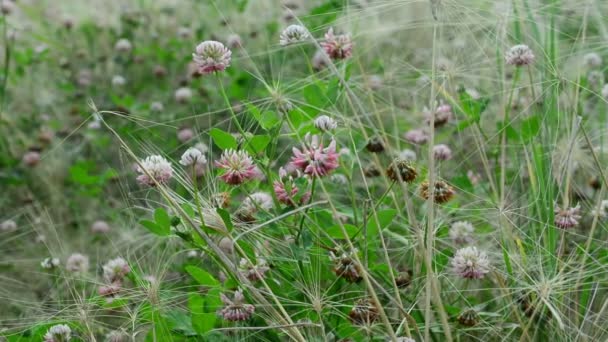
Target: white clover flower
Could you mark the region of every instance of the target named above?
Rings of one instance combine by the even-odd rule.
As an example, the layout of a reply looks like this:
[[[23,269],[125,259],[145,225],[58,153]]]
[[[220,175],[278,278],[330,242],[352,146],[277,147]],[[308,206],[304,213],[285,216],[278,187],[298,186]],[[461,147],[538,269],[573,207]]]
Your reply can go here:
[[[410,149],[405,149],[400,152],[399,152],[398,156],[401,160],[402,159],[410,161],[415,161],[417,158],[416,152]]]
[[[132,45],[130,41],[127,39],[123,38],[119,40],[118,40],[115,45],[115,49],[117,52],[126,53],[130,52],[132,49]]]
[[[450,227],[449,236],[452,241],[457,244],[465,244],[473,242],[472,235],[474,231],[474,227],[470,222],[466,221],[459,221],[453,223]]]
[[[86,256],[79,253],[74,253],[68,257],[66,263],[66,267],[67,271],[74,273],[86,273],[89,268],[89,258]]]
[[[126,80],[123,76],[119,75],[115,75],[112,79],[112,86],[115,87],[121,87],[125,85],[126,84]]]
[[[40,264],[43,269],[52,269],[58,267],[60,264],[60,260],[57,258],[46,257]]]
[[[200,150],[194,147],[190,147],[183,153],[180,160],[180,164],[184,166],[190,166],[199,164],[203,164],[203,165],[207,163],[207,160]]]
[[[310,35],[307,29],[303,26],[294,24],[289,26],[281,32],[279,41],[280,45],[285,46],[296,43],[301,42],[308,39]]]
[[[174,95],[175,99],[178,103],[188,103],[191,99],[193,95],[193,93],[191,89],[187,87],[181,87],[176,90]]]
[[[231,61],[231,51],[220,42],[209,40],[211,41],[204,41],[197,46],[193,55],[193,61],[198,65],[198,69],[201,74],[209,74],[214,72],[223,71],[229,66]]]
[[[90,228],[91,232],[99,234],[104,234],[110,232],[111,228],[109,224],[105,221],[101,220],[94,221]]]
[[[329,131],[330,131],[337,128],[337,122],[332,118],[326,115],[321,115],[314,120],[314,126],[318,129],[324,132]]]
[[[58,324],[60,325],[55,325],[49,328],[48,332],[44,336],[44,342],[66,342],[70,341],[71,337],[71,331],[70,327],[64,324]]]
[[[145,185],[151,186],[155,186],[157,182],[162,184],[168,182],[171,178],[173,174],[171,163],[161,156],[157,155],[153,155],[148,157],[141,162],[141,166],[138,165],[136,171],[141,174],[136,178],[139,183]]]
[[[228,46],[233,49],[238,49],[242,47],[242,42],[241,37],[237,34],[231,34],[227,37],[226,41]]]
[[[119,257],[109,261],[103,265],[103,275],[105,280],[110,283],[120,281],[131,271],[130,267],[127,261],[123,258]]]
[[[195,143],[194,148],[195,148],[199,150],[200,152],[204,154],[208,152],[209,150],[209,149],[208,145],[202,142],[200,142],[196,144]]]
[[[603,62],[601,57],[598,53],[592,52],[586,54],[583,58],[584,64],[590,68],[597,68],[601,67]]]
[[[535,56],[530,48],[526,45],[520,44],[521,45],[516,45],[510,48],[508,52],[505,55],[505,59],[506,63],[510,65],[521,66],[529,65],[533,63],[535,59]]]
[[[13,2],[9,0],[0,0],[0,10],[4,15],[8,15],[12,13],[15,9],[15,6]]]
[[[592,210],[591,213],[594,217],[595,216],[597,215],[600,219],[604,219],[608,218],[608,200],[602,200],[600,204],[600,206],[599,210],[595,209]]]
[[[11,218],[0,223],[0,232],[13,232],[17,230],[17,223],[13,220]]]
[[[258,210],[262,210],[266,211],[271,209],[273,206],[273,201],[272,197],[269,193],[265,192],[255,192],[249,196],[243,201],[241,209],[248,213],[255,212]]]
[[[150,110],[154,112],[160,112],[164,110],[164,106],[163,106],[162,102],[155,101],[150,104]]]
[[[490,263],[486,253],[477,249],[476,247],[467,247],[457,250],[451,261],[451,265],[454,273],[462,278],[473,279],[480,279],[490,272]]]

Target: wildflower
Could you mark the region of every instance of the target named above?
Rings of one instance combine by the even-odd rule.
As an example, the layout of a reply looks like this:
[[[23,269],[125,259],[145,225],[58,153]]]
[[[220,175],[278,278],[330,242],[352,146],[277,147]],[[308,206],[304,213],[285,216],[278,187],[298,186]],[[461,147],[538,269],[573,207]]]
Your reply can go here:
[[[160,112],[164,110],[164,106],[163,106],[162,102],[155,101],[150,104],[150,110],[154,112]]]
[[[157,155],[153,155],[146,158],[138,165],[136,171],[141,174],[136,178],[139,183],[143,185],[154,186],[157,184],[163,184],[168,182],[172,178],[173,172],[170,162],[161,156]]]
[[[335,120],[332,118],[326,115],[321,115],[314,120],[314,126],[321,131],[326,132],[326,131],[330,131],[337,128],[337,124]]]
[[[242,47],[242,42],[241,37],[237,34],[230,34],[227,38],[226,40],[229,47],[233,49],[238,49]]]
[[[64,324],[58,324],[60,325],[55,325],[49,328],[48,332],[44,336],[44,342],[66,342],[71,340],[71,331],[70,327]]]
[[[167,71],[166,68],[161,65],[155,65],[153,69],[153,74],[158,78],[162,78],[166,76],[167,75]]]
[[[438,203],[443,203],[448,202],[452,198],[454,194],[454,190],[450,185],[443,181],[437,180],[435,183],[434,200]],[[429,181],[424,181],[421,185],[420,190],[421,196],[426,200],[428,200],[430,196]]]
[[[187,87],[181,87],[176,90],[174,95],[175,99],[178,103],[183,103],[181,104],[187,103],[192,99],[193,93],[191,89]]]
[[[234,244],[233,240],[227,237],[224,237],[219,241],[218,246],[225,254],[232,254],[234,251]]]
[[[294,197],[298,194],[299,190],[292,176],[288,174],[286,170],[282,166],[279,170],[279,176],[280,180],[273,183],[273,189],[277,198],[279,202],[288,205],[294,205]],[[301,203],[305,203],[304,196],[300,200]],[[299,175],[299,170],[295,172]]]
[[[409,131],[404,134],[405,139],[411,143],[416,144],[423,144],[427,142],[429,138],[429,137],[426,132],[421,129],[414,129]]]
[[[413,274],[411,270],[406,271],[408,272],[403,272],[399,273],[397,277],[395,278],[395,282],[397,287],[402,289],[408,287],[411,283]]]
[[[131,271],[130,267],[125,259],[119,257],[109,261],[103,265],[103,275],[105,280],[111,283],[115,282],[119,282]]]
[[[337,60],[346,59],[352,56],[353,44],[350,35],[346,34],[335,35],[332,27],[328,31],[325,35],[325,41],[321,42],[321,46],[324,50],[327,55],[332,59]]]
[[[602,66],[602,62],[603,62],[601,57],[598,53],[592,52],[591,52],[586,54],[583,58],[584,64],[590,68],[598,68]]]
[[[89,258],[86,256],[79,253],[74,253],[68,257],[66,263],[66,267],[67,271],[74,273],[86,273],[89,268]]]
[[[601,92],[602,97],[606,100],[608,100],[608,84],[604,84],[604,85]]]
[[[413,182],[417,176],[417,172],[410,162],[406,160],[398,158],[395,158],[388,167],[386,171],[388,178],[394,181],[397,181],[409,183]]]
[[[467,173],[467,177],[471,183],[471,184],[476,185],[480,182],[481,178],[481,176],[480,174],[475,172],[472,170],[468,170]]]
[[[462,278],[473,279],[480,279],[490,272],[490,265],[486,252],[480,251],[475,247],[466,247],[457,250],[451,261],[451,265],[454,273]]]
[[[330,251],[330,260],[332,260],[334,264],[332,271],[339,277],[343,278],[349,282],[353,283],[357,283],[361,281],[362,277],[361,273],[362,271],[361,267],[356,261],[353,256],[357,253],[356,249],[349,253],[339,248]]]
[[[479,315],[476,310],[472,309],[470,309],[463,311],[457,318],[459,323],[464,326],[471,327],[477,325],[479,322]]]
[[[183,153],[180,160],[180,164],[184,166],[195,166],[200,164],[205,165],[207,162],[207,160],[200,150],[194,147],[190,147]]]
[[[22,158],[22,162],[27,166],[32,167],[36,166],[40,161],[41,157],[40,152],[34,150],[30,150],[24,154]]]
[[[98,221],[93,222],[90,229],[92,233],[100,234],[104,234],[110,232],[111,229],[109,224],[105,221],[101,220],[96,220]]]
[[[285,46],[292,44],[298,43],[307,40],[310,36],[308,30],[304,27],[300,25],[290,25],[285,29],[281,32],[279,41],[280,45]]]
[[[520,66],[530,65],[535,61],[535,57],[531,49],[527,45],[519,44],[521,45],[516,45],[510,48],[508,52],[505,55],[505,60],[507,64],[511,65]]]
[[[106,341],[109,342],[126,342],[130,341],[129,335],[124,331],[122,330],[113,330],[106,335]]]
[[[605,80],[603,72],[598,70],[591,70],[587,75],[587,81],[589,88],[595,90],[599,89],[605,84]]]
[[[332,139],[331,143],[325,148],[324,148],[322,143],[319,143],[319,138],[317,135],[311,136],[307,134],[301,150],[297,148],[293,148],[292,164],[304,173],[310,176],[317,177],[324,176],[328,174],[339,166],[338,160],[339,156],[336,152],[336,142]]]
[[[221,43],[216,41],[204,41],[197,46],[193,55],[194,62],[198,65],[199,71],[202,74],[208,74],[219,71],[223,71],[230,65],[231,57],[231,51]]]
[[[0,223],[0,232],[13,232],[17,230],[17,224],[14,220],[10,219],[8,219]]]
[[[221,193],[217,193],[212,196],[212,202],[215,207],[223,208],[227,208],[230,204],[231,199],[230,197],[230,193],[228,192],[219,192]]]
[[[127,53],[131,51],[132,50],[132,46],[131,42],[127,39],[123,38],[123,39],[118,40],[115,45],[115,50],[118,52],[123,53]]]
[[[314,55],[311,61],[311,65],[312,65],[314,69],[318,71],[323,69],[328,65],[330,61],[328,56],[326,55],[324,51],[320,50],[318,50]]]
[[[245,299],[242,290],[238,289],[234,294],[234,296],[232,300],[222,293],[220,294],[220,298],[224,305],[222,309],[218,311],[218,314],[224,319],[228,321],[245,321],[250,319],[256,309],[253,305],[244,303]]]
[[[433,124],[434,122],[434,127],[440,127],[446,124],[453,116],[451,106],[446,104],[440,104],[435,110]],[[427,124],[430,124],[432,115],[430,110],[426,107],[425,112],[426,120]]]
[[[458,221],[451,224],[449,232],[449,236],[452,241],[457,244],[464,244],[471,243],[473,240],[472,235],[474,231],[474,227],[470,222],[466,221]]]
[[[261,258],[257,259],[257,264],[254,265],[245,258],[241,258],[239,265],[241,272],[245,277],[251,281],[259,281],[265,277],[265,273],[269,271],[270,269],[267,264],[265,260]]]
[[[220,159],[214,163],[216,166],[225,170],[224,174],[219,177],[228,184],[235,185],[241,184],[246,181],[251,180],[259,176],[260,172],[249,154],[244,151],[236,151],[231,149],[224,151]]]
[[[595,216],[597,215],[599,218],[604,219],[608,218],[608,200],[602,200],[600,204],[600,206],[599,210],[595,209],[594,208],[591,213],[594,217]]]
[[[83,69],[78,72],[77,78],[77,82],[79,86],[86,87],[92,84],[93,79],[93,75],[91,71],[87,69]]]
[[[410,149],[404,149],[398,154],[398,158],[409,161],[415,161],[417,158],[416,152]]]
[[[0,11],[5,15],[9,15],[15,10],[15,6],[13,2],[10,0],[0,0]]]
[[[120,281],[116,281],[108,284],[107,285],[103,285],[98,288],[98,293],[100,296],[107,297],[115,297],[122,289],[122,284]]]
[[[43,269],[53,269],[59,266],[60,264],[60,260],[57,258],[46,257],[40,264]]]
[[[183,128],[179,130],[177,134],[177,137],[180,142],[185,143],[192,139],[193,138],[195,134],[193,130],[190,128]]]
[[[433,147],[433,154],[435,159],[438,160],[443,161],[448,160],[452,158],[452,152],[450,148],[447,145],[443,144],[438,144]]]
[[[580,204],[575,207],[568,208],[563,210],[556,205],[554,209],[555,216],[554,221],[555,226],[562,229],[569,229],[577,227],[581,218],[580,211]]]
[[[209,150],[209,149],[208,145],[202,142],[200,142],[195,144],[194,148],[198,149],[200,152],[204,154],[208,152]]]
[[[126,84],[126,80],[123,76],[119,75],[114,75],[111,82],[112,84],[112,86],[118,88],[123,86]]]
[[[351,321],[355,324],[361,325],[366,324],[370,324],[376,321],[379,316],[379,310],[371,298],[364,298],[357,300],[353,308],[349,313],[349,317]]]
[[[385,142],[383,138],[379,136],[372,136],[368,141],[366,145],[366,149],[370,152],[375,153],[379,153],[384,151],[385,149]]]
[[[260,210],[266,211],[270,210],[273,206],[273,201],[271,195],[266,192],[255,192],[249,196],[243,201],[241,209],[243,212],[252,214]]]
[[[363,174],[367,177],[371,178],[375,177],[379,177],[381,175],[381,171],[378,166],[372,163],[366,165],[363,170]]]

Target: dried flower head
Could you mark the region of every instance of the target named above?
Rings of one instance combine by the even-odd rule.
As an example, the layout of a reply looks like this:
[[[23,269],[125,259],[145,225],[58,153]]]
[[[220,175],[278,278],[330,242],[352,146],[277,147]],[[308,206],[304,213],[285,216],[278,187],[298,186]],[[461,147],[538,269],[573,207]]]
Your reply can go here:
[[[473,242],[472,234],[474,233],[474,227],[470,222],[466,221],[458,221],[453,223],[450,227],[449,234],[450,239],[456,244],[467,244]]]
[[[180,164],[184,166],[188,166],[205,165],[207,164],[207,159],[200,150],[194,147],[190,147],[183,153],[180,160]]]
[[[421,129],[414,129],[405,133],[404,136],[407,141],[414,144],[423,144],[427,142],[429,138],[428,134],[423,130]]]
[[[462,278],[473,279],[480,279],[490,272],[490,262],[485,252],[479,250],[475,247],[466,247],[457,250],[451,261],[451,265],[454,273]]]
[[[237,321],[244,321],[249,320],[252,316],[255,310],[254,306],[250,304],[245,304],[245,298],[241,289],[238,289],[234,294],[234,296],[232,300],[222,293],[220,294],[220,298],[224,305],[222,309],[217,312],[224,320],[236,322]]]
[[[79,253],[74,253],[67,258],[66,265],[66,270],[73,273],[86,273],[89,268],[89,258],[86,256]]]
[[[408,287],[411,284],[413,273],[411,270],[409,270],[405,272],[400,272],[396,278],[395,279],[396,286],[401,289]]]
[[[0,0],[0,11],[5,15],[10,15],[15,10],[15,6],[13,2],[10,0]]]
[[[289,26],[282,31],[280,35],[280,39],[279,41],[280,45],[284,46],[301,42],[307,40],[310,36],[308,30],[304,27],[300,25],[294,25]]]
[[[569,229],[577,227],[581,218],[580,211],[580,203],[575,207],[567,208],[562,210],[557,204],[554,209],[555,216],[554,221],[555,226],[561,229]]]
[[[321,50],[318,50],[314,55],[311,61],[313,68],[317,71],[324,69],[330,63],[330,59],[329,58],[325,52]]]
[[[475,309],[470,309],[463,311],[457,318],[459,323],[464,326],[470,327],[474,326],[478,324],[480,319],[479,315]]]
[[[156,186],[157,184],[163,184],[168,182],[172,178],[173,170],[170,162],[161,156],[157,155],[152,155],[141,161],[141,165],[138,165],[136,170],[140,175],[136,179],[140,184],[150,186]]]
[[[193,55],[193,60],[198,65],[200,74],[209,74],[215,72],[223,71],[230,65],[231,59],[231,51],[220,42],[214,41],[204,41],[197,46]]]
[[[121,282],[126,275],[131,271],[130,267],[125,259],[119,257],[109,261],[103,265],[103,275],[105,280],[110,283],[117,282]]]
[[[98,220],[94,221],[90,228],[91,232],[97,234],[105,234],[109,232],[110,232],[111,228],[109,224],[105,221],[101,220]]]
[[[505,60],[507,64],[511,65],[520,66],[524,66],[532,64],[535,60],[535,56],[530,48],[526,45],[520,44],[521,45],[516,45],[510,48],[509,50],[505,55]]]
[[[417,176],[417,172],[413,165],[407,160],[399,158],[395,158],[388,167],[386,171],[388,178],[394,181],[397,181],[409,183],[413,182]]]
[[[449,121],[453,116],[452,109],[450,105],[444,104],[440,104],[435,110],[433,122],[434,127],[440,127],[444,125],[449,122]],[[426,123],[430,125],[433,115],[429,109],[425,108],[424,114],[426,118],[425,119]]]
[[[433,154],[435,159],[441,161],[443,161],[448,160],[452,158],[452,150],[447,145],[443,144],[438,144],[433,147]]]
[[[363,173],[365,177],[371,178],[378,177],[382,174],[381,170],[376,164],[372,163],[370,163],[363,168]]]
[[[335,120],[332,118],[326,115],[321,115],[314,120],[314,126],[321,131],[325,132],[333,130],[337,128],[337,124]]]
[[[41,160],[41,156],[40,152],[31,150],[27,152],[23,155],[22,160],[23,164],[29,167],[33,167],[37,165],[40,161]]]
[[[454,190],[450,185],[445,182],[441,180],[436,180],[435,183],[434,198],[435,202],[439,203],[439,204],[448,202],[452,198],[454,194]],[[422,197],[426,200],[430,199],[430,195],[429,182],[424,180],[420,187],[420,193]]]
[[[55,325],[49,328],[49,329],[44,336],[44,342],[67,342],[71,340],[71,331],[70,327],[64,324],[58,324],[60,325]]]
[[[339,166],[338,160],[339,156],[336,152],[336,143],[333,139],[328,146],[324,148],[317,135],[311,136],[310,134],[306,134],[304,143],[301,148],[303,149],[293,148],[293,155],[291,164],[303,172],[303,173],[313,177],[320,177],[328,174]]]
[[[371,137],[368,141],[366,145],[366,149],[370,152],[375,153],[379,153],[384,151],[385,149],[385,140],[380,136],[375,136]]]
[[[260,172],[250,155],[245,151],[236,151],[232,149],[229,149],[224,151],[220,159],[215,162],[215,165],[220,168],[225,170],[224,174],[219,177],[228,184],[234,185],[238,185],[250,180],[254,179],[260,175]]]
[[[226,41],[229,48],[230,47],[232,49],[237,49],[242,48],[243,44],[242,43],[241,37],[237,34],[231,34],[227,37]]]
[[[600,219],[604,219],[608,218],[608,200],[602,200],[600,203],[599,209],[594,209],[591,211],[591,215],[595,216],[597,215]]]
[[[355,250],[348,252],[339,247],[329,252],[331,261],[332,260],[334,265],[332,271],[339,277],[343,278],[349,282],[353,283],[357,283],[361,281],[362,277],[361,273],[362,271],[361,267],[358,263],[354,257],[358,251]]]
[[[602,58],[599,54],[594,52],[591,52],[584,55],[583,60],[585,65],[590,68],[597,68],[601,67],[603,62]]]
[[[177,137],[180,142],[185,143],[193,139],[195,135],[195,133],[191,128],[185,127],[186,128],[181,128],[177,133]]]
[[[239,265],[240,270],[243,275],[252,282],[261,280],[261,279],[265,278],[265,275],[270,269],[265,259],[261,258],[257,258],[257,264],[253,264],[246,259],[245,258],[241,258]]]
[[[117,41],[115,45],[115,50],[118,52],[123,53],[127,53],[131,51],[132,49],[132,45],[130,41],[128,39],[122,38]]]
[[[325,35],[325,41],[321,42],[321,46],[324,50],[327,55],[332,59],[337,60],[346,59],[352,56],[353,45],[354,45],[349,34],[340,34],[338,35],[334,34],[333,28],[330,28]]]
[[[398,158],[403,159],[409,161],[416,161],[417,157],[416,152],[410,149],[405,149],[401,151],[400,151],[398,155]]]
[[[363,298],[356,301],[355,305],[349,313],[349,317],[351,321],[355,324],[360,325],[369,325],[377,320],[379,316],[379,309],[371,298]]]

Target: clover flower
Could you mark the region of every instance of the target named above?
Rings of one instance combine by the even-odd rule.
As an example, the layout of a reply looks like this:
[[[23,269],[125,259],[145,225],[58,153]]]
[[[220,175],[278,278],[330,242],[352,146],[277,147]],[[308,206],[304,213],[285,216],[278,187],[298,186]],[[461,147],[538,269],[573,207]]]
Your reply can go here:
[[[321,131],[324,132],[330,131],[337,128],[337,125],[336,121],[332,118],[326,115],[321,115],[314,120],[314,126]]]
[[[180,164],[184,166],[193,166],[203,165],[203,166],[207,164],[207,160],[201,151],[201,150],[195,147],[190,147],[183,153],[180,160]]]
[[[336,152],[336,143],[333,139],[328,146],[324,148],[317,135],[312,136],[308,133],[305,137],[305,141],[301,149],[293,148],[293,154],[291,164],[304,173],[312,177],[320,177],[328,174],[339,166],[338,160],[339,156]]]
[[[349,317],[351,321],[355,324],[359,325],[370,324],[374,322],[378,319],[379,315],[379,309],[371,298],[362,298],[357,301],[352,309],[349,313]]]
[[[224,174],[219,177],[228,184],[237,185],[253,179],[259,176],[260,172],[250,155],[244,151],[236,151],[232,149],[225,150],[221,157],[215,164],[218,167],[225,170]]]
[[[449,236],[452,241],[457,244],[462,244],[471,243],[473,240],[472,235],[474,231],[474,227],[470,222],[466,221],[458,221],[453,223],[450,227],[449,232]]]
[[[128,39],[122,38],[117,41],[114,48],[115,48],[116,51],[122,53],[127,53],[131,51],[132,49],[132,45],[130,41]]]
[[[452,151],[447,145],[443,144],[438,144],[433,147],[433,154],[435,159],[438,160],[443,161],[448,160],[452,158]]]
[[[265,275],[270,269],[265,259],[259,258],[257,260],[257,264],[253,264],[246,259],[245,258],[241,258],[239,265],[240,270],[242,275],[251,281],[258,281],[266,277]]]
[[[231,59],[231,51],[220,42],[211,40],[209,41],[204,41],[197,46],[193,55],[193,61],[198,65],[198,69],[201,74],[209,74],[215,72],[223,71],[230,65]]]
[[[520,66],[530,65],[535,61],[535,56],[530,48],[526,45],[521,44],[511,47],[505,55],[505,60],[507,64],[511,65]]]
[[[33,167],[37,165],[40,161],[41,160],[41,156],[40,152],[32,150],[30,150],[23,155],[22,160],[23,164],[29,167]]]
[[[562,229],[569,229],[577,227],[581,218],[580,211],[580,204],[575,207],[567,208],[562,210],[557,204],[554,209],[555,214],[554,221],[555,226]]]
[[[139,164],[136,170],[140,175],[136,179],[140,184],[153,187],[157,184],[163,184],[168,182],[172,178],[173,170],[170,162],[161,156],[157,155],[147,156],[141,163],[141,167]]]
[[[251,221],[255,219],[253,217],[259,210],[266,211],[270,210],[273,206],[273,200],[271,195],[266,192],[255,192],[247,197],[243,202],[237,213],[240,218],[247,221]]]
[[[175,99],[178,103],[183,103],[181,104],[187,103],[192,99],[193,93],[191,89],[187,87],[180,87],[175,91],[174,95]]]
[[[444,104],[440,104],[435,110],[434,114],[427,108],[425,108],[425,120],[427,124],[431,123],[432,116],[434,115],[433,123],[435,127],[440,127],[444,125],[449,122],[449,121],[453,116],[452,109],[450,105]]]
[[[44,342],[67,342],[71,340],[71,331],[70,327],[64,324],[58,324],[60,325],[55,325],[49,328],[49,329],[44,336]]]
[[[417,171],[409,161],[404,159],[399,158],[395,158],[391,163],[387,169],[386,173],[389,179],[396,181],[410,183],[416,179],[417,175]]]
[[[462,278],[473,279],[480,279],[490,272],[490,263],[485,252],[479,250],[475,247],[466,247],[457,250],[451,261],[451,265],[454,273]]]
[[[350,252],[345,251],[340,248],[337,248],[329,252],[331,261],[332,260],[334,265],[332,271],[339,277],[343,278],[349,282],[354,283],[359,283],[362,279],[362,271],[361,267],[354,257],[358,250],[354,250]]]
[[[53,269],[59,266],[60,264],[60,260],[57,258],[47,257],[40,263],[41,267],[45,269]]]
[[[224,305],[222,309],[217,312],[224,320],[236,322],[237,321],[245,321],[250,319],[255,311],[255,307],[253,305],[245,303],[245,298],[241,289],[238,289],[234,294],[233,300],[229,298],[221,292],[220,298]]]
[[[89,268],[89,258],[82,254],[78,253],[74,253],[67,258],[66,265],[66,270],[73,273],[86,273]]]
[[[292,44],[298,43],[307,40],[310,36],[308,30],[304,27],[300,25],[290,25],[281,32],[279,41],[280,45],[285,46]]]
[[[17,230],[17,224],[14,220],[10,219],[8,219],[0,223],[0,232],[13,232]]]
[[[105,221],[101,220],[97,220],[95,221],[94,221],[90,228],[91,232],[97,234],[104,234],[110,232],[111,228],[109,224]]]
[[[181,128],[177,133],[177,137],[180,142],[185,143],[189,141],[193,138],[195,134],[193,130],[191,128],[185,127],[186,128]]]
[[[429,138],[428,134],[423,130],[421,129],[414,129],[409,131],[404,134],[405,139],[411,143],[416,144],[423,144],[427,142]]]
[[[352,56],[353,43],[349,34],[340,34],[338,35],[334,34],[333,28],[330,28],[328,32],[325,35],[325,41],[320,44],[323,49],[328,56],[332,59],[337,60],[346,59]]]
[[[441,180],[437,180],[435,183],[434,200],[438,203],[443,203],[447,202],[452,198],[454,194],[454,190],[450,185],[445,182]],[[428,181],[424,181],[420,187],[420,192],[422,197],[427,201],[430,197],[430,192],[429,185],[430,185]]]
[[[298,188],[293,176],[288,174],[284,167],[279,168],[279,180],[273,183],[273,189],[277,198],[279,202],[288,205],[295,205],[294,198],[299,193],[300,189]],[[310,198],[310,193],[306,192],[300,199],[300,203],[306,203]],[[299,170],[294,170],[298,177],[300,176]]]
[[[103,276],[106,281],[111,283],[118,282],[122,281],[125,276],[131,271],[130,267],[127,262],[124,258],[119,257],[109,261],[103,265]]]
[[[598,68],[602,66],[602,58],[599,54],[594,52],[590,52],[583,56],[583,60],[585,65],[590,68]]]

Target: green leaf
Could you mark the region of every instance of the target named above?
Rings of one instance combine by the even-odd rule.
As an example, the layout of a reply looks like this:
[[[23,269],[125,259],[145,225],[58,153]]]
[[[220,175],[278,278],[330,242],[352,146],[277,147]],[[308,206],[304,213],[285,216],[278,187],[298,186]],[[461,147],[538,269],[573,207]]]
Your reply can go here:
[[[368,228],[368,236],[374,236],[382,229],[388,226],[393,220],[397,214],[397,210],[393,209],[386,209],[377,211],[377,221],[373,215],[369,221]]]
[[[230,134],[218,128],[212,128],[210,131],[210,135],[212,138],[214,143],[220,148],[224,150],[227,149],[237,149],[238,146],[236,138]]]
[[[186,273],[187,272],[201,285],[212,287],[215,287],[220,285],[219,281],[214,278],[211,274],[200,268],[192,265],[185,266]]]
[[[139,223],[146,228],[151,232],[154,234],[161,236],[167,236],[171,233],[169,227],[163,227],[157,224],[156,222],[148,220],[141,220]]]
[[[216,208],[216,211],[220,216],[222,220],[228,231],[229,232],[233,230],[233,224],[231,220],[229,212],[221,208]]]
[[[329,227],[326,231],[326,232],[330,237],[338,239],[345,239],[343,232],[340,226],[341,225],[336,225]],[[359,230],[359,228],[353,225],[348,224],[344,224],[344,229],[350,238],[352,238],[356,235]]]
[[[259,153],[264,151],[264,150],[270,142],[271,139],[269,135],[255,135],[250,139],[248,140],[247,147],[248,151],[252,154],[255,155]]]
[[[534,139],[538,134],[540,130],[541,124],[539,117],[536,114],[526,119],[521,122],[521,127],[520,131],[521,135],[521,139],[526,143]]]
[[[280,123],[280,118],[278,114],[276,112],[272,111],[265,111],[261,116],[259,122],[263,129],[268,130],[272,129]]]
[[[156,223],[164,229],[170,230],[171,224],[171,219],[167,212],[162,208],[157,208],[154,213],[154,216]]]
[[[192,325],[196,332],[201,335],[204,335],[213,329],[215,325],[217,318],[217,313],[200,313],[192,316]]]

